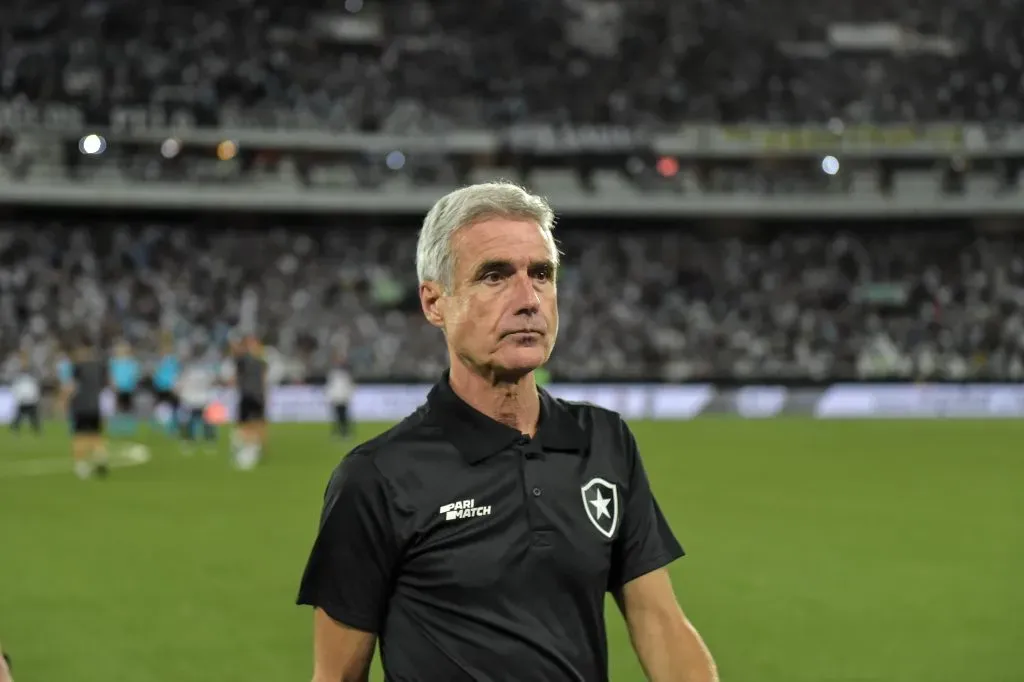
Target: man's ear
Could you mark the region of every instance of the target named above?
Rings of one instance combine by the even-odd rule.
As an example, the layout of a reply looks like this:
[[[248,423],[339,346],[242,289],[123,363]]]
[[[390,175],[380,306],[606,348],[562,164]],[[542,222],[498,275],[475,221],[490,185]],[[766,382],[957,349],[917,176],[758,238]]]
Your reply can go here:
[[[420,284],[419,289],[419,296],[423,312],[428,322],[433,325],[440,328],[444,329],[445,313],[445,299],[442,287],[436,282],[428,281]]]

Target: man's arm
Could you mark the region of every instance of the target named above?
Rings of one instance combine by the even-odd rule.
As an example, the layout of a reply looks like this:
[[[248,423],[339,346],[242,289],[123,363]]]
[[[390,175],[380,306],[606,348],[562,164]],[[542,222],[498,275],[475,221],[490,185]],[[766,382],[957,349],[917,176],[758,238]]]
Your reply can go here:
[[[316,608],[314,618],[314,665],[313,682],[367,682],[376,640],[375,635],[352,628],[334,620],[321,609]]]
[[[622,428],[623,445],[630,469],[622,522],[613,550],[609,587],[625,617],[634,648],[649,680],[653,682],[719,682],[715,665],[700,637],[684,615],[676,600],[667,569],[669,563],[685,555],[655,499],[634,438],[624,422]]]
[[[366,682],[377,633],[381,632],[391,592],[393,574],[400,559],[392,517],[388,485],[376,466],[372,455],[356,451],[345,458],[334,472],[326,493],[319,532],[301,581],[297,603],[314,606],[314,682]]]
[[[718,682],[719,678],[713,658],[697,631],[685,616],[676,599],[667,569],[660,568],[630,581],[613,594],[626,621],[633,647],[650,682]]]

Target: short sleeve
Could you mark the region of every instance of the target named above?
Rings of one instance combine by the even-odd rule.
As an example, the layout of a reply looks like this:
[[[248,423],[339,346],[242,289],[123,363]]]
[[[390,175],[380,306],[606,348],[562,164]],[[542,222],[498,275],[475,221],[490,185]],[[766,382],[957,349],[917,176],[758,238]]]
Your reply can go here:
[[[379,632],[391,593],[393,573],[399,558],[386,483],[370,456],[354,453],[345,458],[335,471],[327,488],[319,531],[301,581],[297,603],[321,608],[333,619],[353,628],[372,633]]]
[[[684,555],[684,550],[676,539],[651,490],[646,472],[634,438],[628,427],[623,422],[622,427],[629,469],[628,486],[624,502],[624,513],[618,536],[613,547],[611,571],[609,577],[609,590],[616,590],[630,581],[667,565]]]

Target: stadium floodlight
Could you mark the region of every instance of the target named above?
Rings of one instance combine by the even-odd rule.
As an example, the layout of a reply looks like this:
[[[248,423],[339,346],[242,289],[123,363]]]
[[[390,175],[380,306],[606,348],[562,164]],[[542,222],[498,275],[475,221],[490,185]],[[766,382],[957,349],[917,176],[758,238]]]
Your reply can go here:
[[[79,149],[82,154],[89,155],[97,155],[102,153],[106,148],[106,142],[104,138],[95,134],[90,134],[81,138],[79,142]]]
[[[386,157],[385,162],[388,168],[392,170],[399,170],[404,167],[406,160],[405,155],[400,151],[395,150],[389,153]]]
[[[821,163],[821,167],[823,172],[831,176],[835,175],[839,172],[840,166],[839,160],[834,156],[829,155],[829,156],[824,157]]]
[[[229,140],[225,140],[218,145],[216,150],[217,156],[220,160],[225,161],[233,159],[236,155],[238,151],[238,145],[233,141]]]
[[[661,176],[667,178],[671,178],[678,174],[680,167],[678,160],[673,157],[663,156],[656,163],[656,169]]]
[[[180,152],[181,146],[180,142],[177,139],[169,138],[162,143],[161,148],[161,153],[163,157],[168,159],[173,158]]]

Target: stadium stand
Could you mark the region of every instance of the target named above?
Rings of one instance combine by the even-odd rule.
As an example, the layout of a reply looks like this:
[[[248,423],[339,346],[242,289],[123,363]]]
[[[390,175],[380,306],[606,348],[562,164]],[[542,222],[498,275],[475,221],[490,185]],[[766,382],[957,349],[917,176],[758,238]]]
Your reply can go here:
[[[252,0],[214,0],[194,9],[166,2],[18,0],[7,6],[0,39],[4,55],[0,97],[26,96],[33,101],[70,101],[100,115],[108,105],[183,106],[209,125],[230,110],[260,123],[327,124],[341,130],[399,130],[489,126],[528,121],[563,123],[673,124],[682,121],[855,121],[1019,120],[1022,99],[1020,30],[1024,11],[1017,3],[936,2],[782,0],[714,3],[697,0],[577,0],[524,4],[510,0],[480,0],[469,13],[457,4],[412,0],[384,3],[311,0],[284,5]]]
[[[973,235],[967,230],[918,229],[788,231],[747,238],[700,235],[687,229],[623,232],[607,225],[575,223],[558,229],[566,261],[561,276],[561,340],[550,368],[559,379],[818,381],[864,378],[1024,379],[1024,249],[1018,239]],[[58,225],[8,223],[0,227],[0,331],[3,357],[13,363],[19,350],[29,350],[38,368],[50,374],[60,344],[83,334],[109,341],[123,336],[150,353],[165,331],[192,345],[223,344],[232,329],[257,329],[286,363],[283,379],[300,380],[323,372],[335,350],[346,350],[360,379],[404,377],[431,381],[444,366],[442,339],[419,312],[413,263],[416,231],[404,228],[275,227],[259,233],[216,228],[216,218],[199,218],[194,223]]]
[[[864,232],[876,217],[1012,215],[1021,211],[1022,87],[1021,6],[1000,1],[998,10],[962,0],[706,2],[702,0],[568,0],[540,3],[480,0],[469,13],[453,3],[308,0],[281,5],[254,0],[212,0],[195,9],[164,2],[15,0],[0,28],[0,201],[12,204],[151,208],[181,202],[195,212],[201,183],[205,206],[405,214],[400,221],[382,217],[367,228],[335,230],[336,217],[302,227],[267,217],[268,233],[225,231],[218,218],[46,221],[3,223],[3,357],[28,347],[43,366],[72,335],[125,336],[144,346],[162,329],[197,342],[222,341],[232,326],[259,326],[300,375],[320,372],[334,348],[348,349],[359,378],[435,377],[443,359],[439,342],[417,312],[411,273],[413,232],[395,226],[456,184],[507,176],[549,195],[559,213],[658,214],[668,227],[681,216],[825,219],[856,215],[861,225],[848,231],[710,238],[677,229],[623,236],[592,217],[559,230],[569,255],[562,282],[563,336],[551,369],[561,378],[701,378],[834,379],[869,376],[974,378],[1021,376],[1020,246],[1009,236],[978,236],[970,225],[941,236],[917,225]]]
[[[900,198],[903,214],[936,211],[934,197],[952,193],[970,198],[961,216],[995,200],[1021,203],[1022,95],[1021,7],[1007,1],[994,8],[966,2],[810,2],[806,0],[712,3],[695,0],[567,0],[524,5],[510,0],[481,0],[470,13],[451,3],[306,0],[284,6],[253,0],[215,0],[195,10],[160,1],[140,6],[118,0],[18,2],[0,28],[0,179],[99,184],[194,182],[308,192],[349,188],[358,193],[399,194],[421,187],[429,194],[483,178],[510,177],[558,198],[563,207],[607,197],[605,211],[654,192],[710,199],[684,206],[646,204],[648,212],[713,215],[724,211],[716,196],[743,193],[749,196],[829,195],[844,210],[871,211],[850,195]],[[782,211],[778,206],[759,206],[758,215]],[[319,205],[334,211],[341,202],[322,199]]]

